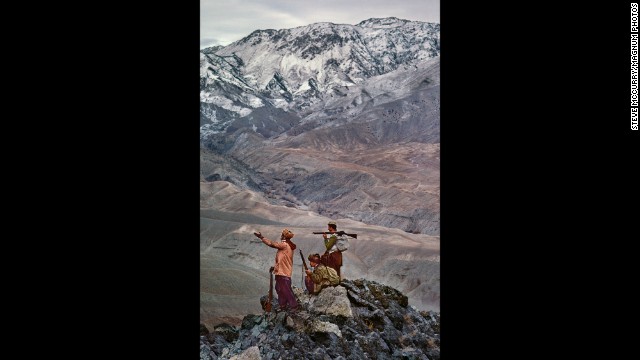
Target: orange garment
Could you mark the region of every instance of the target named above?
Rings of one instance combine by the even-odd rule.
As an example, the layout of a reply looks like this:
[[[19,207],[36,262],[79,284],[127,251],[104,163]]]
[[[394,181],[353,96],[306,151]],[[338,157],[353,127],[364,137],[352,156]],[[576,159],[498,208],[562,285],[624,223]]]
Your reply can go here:
[[[280,275],[290,277],[292,276],[293,258],[293,251],[290,245],[286,242],[276,242],[263,237],[262,242],[271,247],[278,249],[275,259],[274,275]]]

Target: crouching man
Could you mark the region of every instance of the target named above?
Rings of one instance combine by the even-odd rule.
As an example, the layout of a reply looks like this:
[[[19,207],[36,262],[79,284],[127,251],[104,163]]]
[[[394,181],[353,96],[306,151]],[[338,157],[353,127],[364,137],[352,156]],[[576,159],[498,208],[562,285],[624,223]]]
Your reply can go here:
[[[313,272],[310,270],[305,270],[306,274],[305,284],[309,293],[314,294],[318,294],[322,288],[329,286],[334,286],[340,284],[340,278],[337,273],[333,268],[326,266],[321,263],[321,258],[319,254],[313,254],[308,257],[310,264],[314,269]]]

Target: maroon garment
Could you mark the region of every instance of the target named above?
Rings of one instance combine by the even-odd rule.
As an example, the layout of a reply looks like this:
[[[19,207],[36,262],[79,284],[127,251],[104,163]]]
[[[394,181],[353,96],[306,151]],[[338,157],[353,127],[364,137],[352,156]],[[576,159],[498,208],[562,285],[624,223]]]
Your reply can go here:
[[[298,304],[292,291],[291,286],[291,279],[292,278],[280,275],[275,275],[276,284],[275,287],[278,297],[279,306],[281,310],[290,309],[297,309]]]
[[[342,265],[342,253],[339,251],[335,251],[331,253],[325,252],[321,257],[321,263],[324,265],[332,268],[337,272],[338,276],[342,276],[340,274],[340,269]]]

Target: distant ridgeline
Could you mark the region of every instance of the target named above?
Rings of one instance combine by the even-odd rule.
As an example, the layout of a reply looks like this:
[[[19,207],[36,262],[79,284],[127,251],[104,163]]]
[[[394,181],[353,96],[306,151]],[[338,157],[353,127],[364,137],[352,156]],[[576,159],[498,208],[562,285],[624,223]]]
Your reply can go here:
[[[323,289],[317,296],[310,296],[297,287],[292,287],[302,309],[295,315],[275,311],[258,315],[251,314],[244,317],[242,325],[238,328],[222,323],[209,330],[201,323],[200,360],[219,359],[348,359],[384,359],[391,358],[436,360],[440,358],[440,314],[432,311],[418,311],[408,304],[407,296],[395,289],[372,281],[360,279],[356,280],[343,280],[340,285]]]

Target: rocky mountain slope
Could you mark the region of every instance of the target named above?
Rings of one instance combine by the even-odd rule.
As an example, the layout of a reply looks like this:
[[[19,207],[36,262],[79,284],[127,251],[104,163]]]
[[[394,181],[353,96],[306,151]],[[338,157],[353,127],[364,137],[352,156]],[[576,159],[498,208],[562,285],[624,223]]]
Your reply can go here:
[[[363,279],[343,281],[339,286],[325,288],[316,296],[311,296],[301,289],[294,286],[294,292],[302,309],[296,314],[274,311],[270,313],[262,312],[245,316],[240,325],[236,327],[223,323],[210,327],[201,325],[200,360],[227,359],[416,359],[440,359],[440,314],[432,311],[419,311],[408,305],[406,296],[394,288]]]
[[[439,55],[440,48],[439,24],[410,21],[394,18],[368,19],[356,25],[325,23],[318,23],[291,29],[269,30],[257,30],[246,37],[227,46],[201,50],[201,86],[202,122],[222,131],[234,120],[254,113],[253,118],[263,118],[276,109],[282,109],[300,119],[321,110],[332,109],[336,111],[344,108],[346,98],[360,102],[380,95],[375,91],[362,93],[363,85],[367,80],[398,70],[409,70],[418,68],[420,64]]]
[[[366,20],[357,25],[341,25],[321,23],[293,29],[256,31],[247,37],[228,46],[203,50],[201,54],[201,136],[202,144],[201,175],[203,180],[224,179],[241,187],[270,194],[274,202],[311,210],[327,216],[340,216],[374,224],[399,228],[405,231],[435,235],[439,234],[439,184],[440,94],[439,25],[388,18]]]

